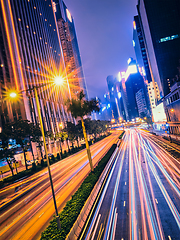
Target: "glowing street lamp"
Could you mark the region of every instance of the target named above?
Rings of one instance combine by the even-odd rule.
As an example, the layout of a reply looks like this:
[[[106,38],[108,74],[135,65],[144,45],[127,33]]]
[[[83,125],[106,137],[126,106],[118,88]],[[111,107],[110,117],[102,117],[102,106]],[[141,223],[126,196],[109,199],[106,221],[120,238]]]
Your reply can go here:
[[[57,76],[56,78],[55,76],[54,83],[59,86],[63,84],[64,80],[61,76]]]
[[[12,92],[9,94],[10,98],[16,98],[17,97],[17,93],[16,92]]]

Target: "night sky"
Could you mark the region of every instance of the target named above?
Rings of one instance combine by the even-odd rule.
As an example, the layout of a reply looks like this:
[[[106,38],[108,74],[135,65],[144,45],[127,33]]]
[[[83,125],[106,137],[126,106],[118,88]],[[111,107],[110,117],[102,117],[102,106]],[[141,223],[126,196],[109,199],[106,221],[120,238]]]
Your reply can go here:
[[[136,58],[132,44],[133,32],[133,17],[137,14],[136,5],[138,0],[64,0],[65,3],[72,15],[74,19],[76,31],[81,57],[88,93],[90,98],[97,96],[102,99],[103,94],[108,91],[106,81],[106,77],[109,75],[116,77],[119,71],[125,71],[127,68],[127,61],[130,56]]]

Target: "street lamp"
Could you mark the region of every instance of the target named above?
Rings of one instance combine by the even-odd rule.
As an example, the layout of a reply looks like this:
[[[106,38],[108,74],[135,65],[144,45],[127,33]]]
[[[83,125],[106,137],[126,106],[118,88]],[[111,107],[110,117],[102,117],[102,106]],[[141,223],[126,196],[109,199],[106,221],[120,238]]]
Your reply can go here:
[[[50,165],[48,155],[46,143],[45,136],[44,128],[42,120],[42,118],[41,114],[39,101],[37,92],[37,88],[40,88],[44,86],[44,85],[40,86],[32,86],[34,87],[29,89],[23,90],[17,93],[16,92],[12,92],[8,95],[13,99],[17,97],[19,93],[25,92],[33,90],[34,92],[35,98],[37,109],[40,125],[42,135],[43,139],[44,146],[46,158],[48,170],[50,182],[53,198],[54,204],[56,215],[57,224],[59,231],[61,228],[60,221],[59,217],[58,212],[56,201],[54,189],[53,184],[50,168]],[[57,81],[57,79],[55,82],[56,85]],[[46,85],[48,84],[44,84]],[[59,83],[58,85],[60,85]],[[61,83],[62,85],[62,82]]]

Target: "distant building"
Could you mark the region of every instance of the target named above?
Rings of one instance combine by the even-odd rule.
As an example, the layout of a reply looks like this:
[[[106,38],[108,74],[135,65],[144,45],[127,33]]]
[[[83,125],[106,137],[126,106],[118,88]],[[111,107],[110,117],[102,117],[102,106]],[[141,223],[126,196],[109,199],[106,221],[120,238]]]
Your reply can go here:
[[[106,79],[109,92],[109,96],[111,109],[111,116],[114,115],[115,119],[118,119],[118,114],[117,105],[115,99],[115,84],[117,81],[118,80],[111,75],[109,75]]]
[[[60,38],[62,46],[62,50],[65,63],[66,70],[69,83],[69,85],[72,97],[74,97],[79,91],[83,90],[86,96],[88,98],[86,85],[82,67],[81,59],[77,40],[76,34],[73,17],[72,16],[65,4],[62,0],[55,0],[54,3],[54,10],[56,15]]]
[[[180,54],[180,0],[168,0],[164,1],[150,0],[139,0],[137,6],[139,18],[144,39],[145,46],[148,59],[151,76],[153,82],[157,82],[159,89],[161,97],[167,95],[170,91],[175,79],[178,72],[177,68],[179,64]]]
[[[154,85],[153,82],[149,82],[151,83],[148,83],[148,92],[150,103],[151,109],[154,109],[156,106],[156,99],[159,100],[160,98],[160,94],[158,85],[155,81]]]
[[[136,94],[136,100],[139,116],[141,118],[143,118],[148,115],[148,109],[145,97],[144,90],[141,88]]]
[[[130,121],[135,118],[140,117],[139,111],[142,112],[140,111],[142,110],[142,106],[140,106],[140,99],[146,102],[146,107],[144,106],[144,116],[150,116],[149,108],[147,91],[146,84],[143,77],[138,70],[138,68],[135,61],[131,60],[129,63],[128,68],[125,74],[125,78],[121,78],[121,90],[123,101],[126,117],[126,119]],[[139,106],[139,110],[138,109],[138,104]]]

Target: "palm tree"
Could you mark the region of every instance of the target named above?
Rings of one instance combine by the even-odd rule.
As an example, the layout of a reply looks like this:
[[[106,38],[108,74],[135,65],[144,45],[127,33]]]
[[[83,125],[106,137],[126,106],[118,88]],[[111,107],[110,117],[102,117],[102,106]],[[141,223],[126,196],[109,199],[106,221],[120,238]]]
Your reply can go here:
[[[92,162],[91,154],[88,142],[86,131],[83,118],[84,116],[89,114],[93,111],[99,111],[100,109],[96,100],[96,99],[87,100],[85,99],[85,95],[82,90],[77,96],[77,98],[75,99],[68,100],[68,109],[71,113],[74,118],[80,117],[81,119],[82,128],[84,136],[87,152],[88,157],[91,170],[92,171],[94,171],[94,168]]]

